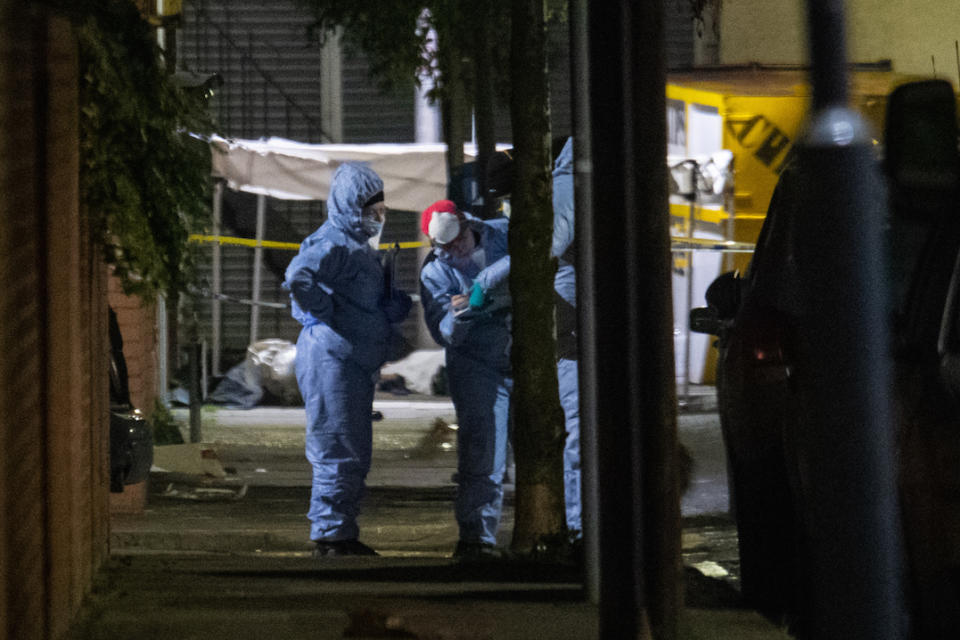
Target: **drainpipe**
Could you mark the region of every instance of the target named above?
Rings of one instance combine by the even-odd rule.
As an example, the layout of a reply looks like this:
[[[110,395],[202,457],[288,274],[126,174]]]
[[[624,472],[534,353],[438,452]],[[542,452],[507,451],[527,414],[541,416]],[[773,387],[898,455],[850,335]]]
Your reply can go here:
[[[265,231],[266,201],[266,196],[261,194],[257,196],[256,233],[256,243],[254,249],[253,274],[252,280],[250,328],[249,345],[253,344],[258,341],[261,286],[261,274],[263,258],[263,248],[262,244]]]
[[[213,243],[212,252],[212,271],[211,323],[212,339],[211,350],[211,371],[213,376],[220,376],[221,342],[221,315],[222,309],[220,297],[222,290],[222,258],[220,241]],[[212,232],[218,239],[221,232],[222,206],[224,184],[223,180],[217,180],[214,185],[212,212],[213,223]]]

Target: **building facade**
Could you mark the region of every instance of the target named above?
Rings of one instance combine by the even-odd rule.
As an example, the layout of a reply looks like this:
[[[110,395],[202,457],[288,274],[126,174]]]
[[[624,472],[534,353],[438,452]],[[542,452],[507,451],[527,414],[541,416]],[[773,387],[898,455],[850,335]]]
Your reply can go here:
[[[957,87],[960,80],[956,46],[960,33],[960,13],[954,3],[934,0],[849,0],[845,3],[849,60],[853,62],[871,62],[883,59],[891,59],[894,71],[911,74],[935,75],[949,80]],[[802,64],[807,62],[806,3],[799,0],[724,0],[720,22],[720,62],[728,64],[761,63]]]

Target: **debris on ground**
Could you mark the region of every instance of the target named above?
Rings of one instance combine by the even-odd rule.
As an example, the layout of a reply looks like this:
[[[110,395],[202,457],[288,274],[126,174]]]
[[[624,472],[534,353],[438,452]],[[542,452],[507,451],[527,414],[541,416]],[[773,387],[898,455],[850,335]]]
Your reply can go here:
[[[422,436],[417,445],[404,456],[410,458],[428,457],[442,451],[449,451],[454,448],[458,425],[446,422],[443,418],[437,417],[433,422],[430,430]]]
[[[232,501],[239,500],[245,497],[247,492],[247,485],[245,484],[238,488],[191,486],[178,485],[171,482],[164,492],[158,495],[165,498],[172,498],[201,501]]]
[[[219,459],[213,446],[197,443],[155,446],[151,473],[167,473],[224,478],[227,474]]]
[[[402,612],[396,611],[362,609],[357,611],[349,612],[350,624],[344,632],[344,637],[353,638],[411,638],[423,640],[488,640],[492,638],[491,631],[488,627],[463,611],[444,614],[412,611],[408,608]]]

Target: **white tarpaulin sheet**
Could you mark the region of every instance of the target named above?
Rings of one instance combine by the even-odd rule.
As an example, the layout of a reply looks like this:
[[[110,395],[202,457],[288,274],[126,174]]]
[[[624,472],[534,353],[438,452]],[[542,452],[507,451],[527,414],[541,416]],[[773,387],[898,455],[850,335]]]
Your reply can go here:
[[[398,210],[420,211],[436,200],[446,197],[446,144],[308,144],[280,138],[255,140],[227,139],[215,136],[211,139],[213,176],[225,179],[231,189],[285,199],[326,199],[333,173],[341,163],[355,161],[366,162],[383,179],[387,207]],[[473,155],[468,145],[465,149],[465,159]]]

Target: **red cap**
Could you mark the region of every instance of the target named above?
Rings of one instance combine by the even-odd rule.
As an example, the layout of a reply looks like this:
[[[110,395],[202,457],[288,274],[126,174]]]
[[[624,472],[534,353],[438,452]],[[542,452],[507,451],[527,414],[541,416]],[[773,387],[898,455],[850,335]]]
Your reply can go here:
[[[439,244],[445,244],[453,240],[459,235],[461,222],[464,218],[462,213],[458,210],[454,202],[447,200],[441,200],[434,203],[424,210],[421,217],[421,229],[423,233]]]

